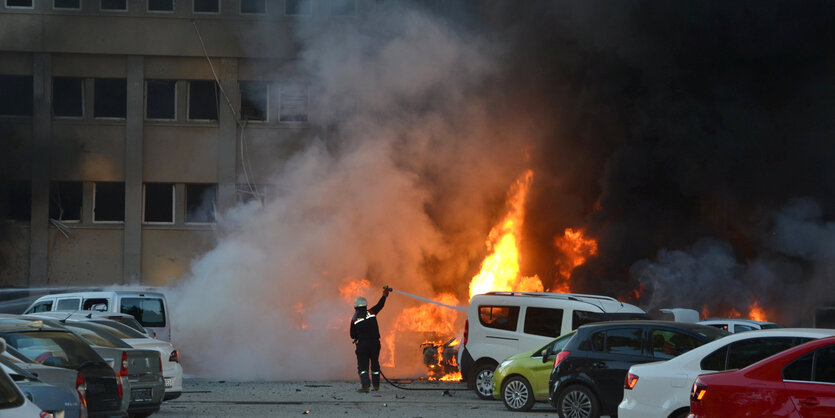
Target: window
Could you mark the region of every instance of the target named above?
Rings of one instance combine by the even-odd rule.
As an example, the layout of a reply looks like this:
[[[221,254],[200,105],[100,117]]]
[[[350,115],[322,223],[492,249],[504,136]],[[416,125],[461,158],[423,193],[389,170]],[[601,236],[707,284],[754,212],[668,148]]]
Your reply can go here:
[[[727,362],[726,369],[732,369],[743,368],[765,358],[785,350],[794,346],[793,338],[757,338],[740,341],[730,344]]]
[[[6,0],[6,6],[12,8],[33,8],[33,0]]]
[[[65,117],[83,117],[84,101],[84,79],[80,78],[56,77],[53,80],[53,112],[54,116]]]
[[[335,16],[354,16],[356,7],[355,0],[330,0],[330,6],[331,14]]]
[[[485,327],[512,331],[516,330],[520,307],[516,306],[479,306],[479,321]]]
[[[728,324],[706,324],[709,326],[719,329],[723,330],[728,331]]]
[[[56,308],[57,311],[74,311],[79,309],[80,303],[80,298],[73,298],[71,299],[62,299],[58,300]]]
[[[30,309],[25,313],[31,313],[46,312],[51,311],[52,306],[53,302],[51,301],[44,301],[36,304]]]
[[[127,11],[127,0],[101,0],[101,10],[106,10]]]
[[[739,324],[735,324],[734,327],[734,332],[736,333],[748,331],[755,330],[756,328],[752,326]]]
[[[148,11],[169,12],[174,10],[174,0],[148,0]]]
[[[241,106],[240,116],[241,120],[246,120],[267,121],[268,105],[267,99],[268,95],[268,85],[264,82],[240,82]]]
[[[688,335],[673,331],[663,330],[651,330],[650,339],[654,358],[665,359],[670,359],[702,344],[693,337]]]
[[[547,358],[556,354],[561,351],[566,344],[572,339],[576,332],[571,332],[557,339],[550,343],[545,347],[547,350],[545,354]],[[537,357],[537,354],[541,354],[542,350],[541,350],[533,354]]]
[[[114,343],[110,341],[93,331],[89,329],[76,326],[69,324],[64,324],[64,328],[65,327],[77,335],[78,335],[87,341],[91,346],[95,346],[113,348],[120,348],[122,347],[117,347]]]
[[[311,15],[312,5],[311,0],[285,0],[285,15],[291,16],[298,15]]]
[[[815,382],[835,383],[835,347],[829,346],[816,350],[815,355],[815,362],[814,360],[815,368],[813,378]]]
[[[782,375],[784,380],[803,381],[812,381],[813,358],[814,354],[813,352],[804,355],[794,361],[783,368]]]
[[[728,350],[728,346],[724,346],[703,358],[700,364],[701,370],[720,371],[727,370],[725,368]]]
[[[54,0],[53,7],[56,9],[80,9],[80,0]]]
[[[127,92],[126,79],[119,79],[99,78],[94,80],[94,117],[117,118],[126,118],[126,96]]]
[[[166,327],[165,312],[165,308],[161,299],[155,298],[121,298],[120,312],[131,315],[145,327]]]
[[[9,181],[0,184],[0,219],[16,221],[29,221],[31,214],[31,183],[28,181]]]
[[[10,75],[0,75],[0,115],[5,116],[32,116],[33,112],[33,81],[32,76]]]
[[[56,220],[65,221],[80,221],[82,208],[82,182],[66,182],[54,181],[50,183],[50,198],[49,217]]]
[[[123,182],[96,182],[94,189],[94,222],[124,222],[125,191]]]
[[[215,221],[216,201],[216,192],[217,188],[216,184],[186,184],[186,217],[185,221],[189,223],[211,223]]]
[[[144,211],[143,220],[147,223],[174,223],[174,183],[147,183],[144,187]]]
[[[604,321],[606,316],[602,313],[583,311],[579,311],[575,310],[572,315],[572,329],[576,329],[583,325],[590,323]]]
[[[176,80],[148,80],[146,83],[146,119],[158,119],[171,120],[176,119]]]
[[[97,305],[104,305],[105,311],[110,301],[106,298],[91,298],[89,299],[85,299],[82,305],[82,310],[94,310],[93,307]]]
[[[295,84],[286,85],[281,88],[280,99],[280,111],[279,120],[282,122],[306,122],[308,119],[308,95],[306,86]]]
[[[556,337],[560,335],[562,326],[563,310],[559,309],[528,307],[526,310],[524,326],[524,332],[530,334],[551,337]]]
[[[642,354],[642,342],[643,328],[624,328],[622,329],[613,329],[606,331],[606,351],[612,354],[627,355],[634,355],[638,356]]]
[[[217,86],[214,81],[189,81],[189,119],[194,120],[218,120],[218,105]]]
[[[240,7],[240,12],[243,14],[266,14],[266,0],[241,0]]]
[[[220,9],[218,0],[194,0],[193,11],[200,13],[219,13]]]

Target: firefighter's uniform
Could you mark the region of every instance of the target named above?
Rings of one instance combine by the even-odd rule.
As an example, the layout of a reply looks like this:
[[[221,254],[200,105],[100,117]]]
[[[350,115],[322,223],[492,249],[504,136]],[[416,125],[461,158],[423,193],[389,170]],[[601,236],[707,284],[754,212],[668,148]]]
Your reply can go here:
[[[379,329],[376,317],[383,307],[389,291],[384,291],[383,295],[376,305],[368,309],[364,298],[357,298],[355,305],[355,312],[350,325],[350,336],[355,341],[358,371],[362,386],[357,392],[369,392],[369,383],[373,385],[374,390],[379,390],[380,376],[379,354],[381,346]],[[368,370],[370,362],[372,376],[369,382]]]

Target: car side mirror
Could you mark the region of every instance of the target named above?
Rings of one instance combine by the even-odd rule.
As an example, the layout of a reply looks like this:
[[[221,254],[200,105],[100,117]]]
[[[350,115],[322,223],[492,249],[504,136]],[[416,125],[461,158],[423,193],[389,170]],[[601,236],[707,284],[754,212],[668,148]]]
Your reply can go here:
[[[103,304],[94,304],[90,309],[90,310],[95,311],[103,312],[107,310],[107,305]]]
[[[549,350],[546,348],[544,348],[541,352],[542,362],[543,364],[548,362],[549,360]]]

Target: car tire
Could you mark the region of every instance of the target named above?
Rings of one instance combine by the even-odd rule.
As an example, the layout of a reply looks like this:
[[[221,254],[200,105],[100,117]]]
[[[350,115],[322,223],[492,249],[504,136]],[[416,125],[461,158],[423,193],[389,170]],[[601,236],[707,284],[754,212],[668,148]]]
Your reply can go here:
[[[689,409],[682,409],[684,410],[677,411],[670,415],[670,418],[686,418],[689,414]]]
[[[560,391],[556,404],[558,414],[562,418],[600,418],[600,413],[599,404],[595,395],[585,386],[577,384],[571,385]]]
[[[531,385],[523,376],[513,376],[504,380],[501,389],[501,398],[507,409],[514,411],[525,412],[530,410],[533,406],[535,402]]]
[[[474,392],[482,399],[489,400],[493,399],[493,377],[496,366],[492,364],[485,364],[476,368],[473,373]]]

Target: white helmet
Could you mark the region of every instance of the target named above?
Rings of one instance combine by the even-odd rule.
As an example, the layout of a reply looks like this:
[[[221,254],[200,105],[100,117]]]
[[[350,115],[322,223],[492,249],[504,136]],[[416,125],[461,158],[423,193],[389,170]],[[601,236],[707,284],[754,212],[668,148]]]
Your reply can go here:
[[[354,307],[357,308],[363,307],[367,307],[367,302],[365,298],[363,297],[357,297],[354,302]]]

